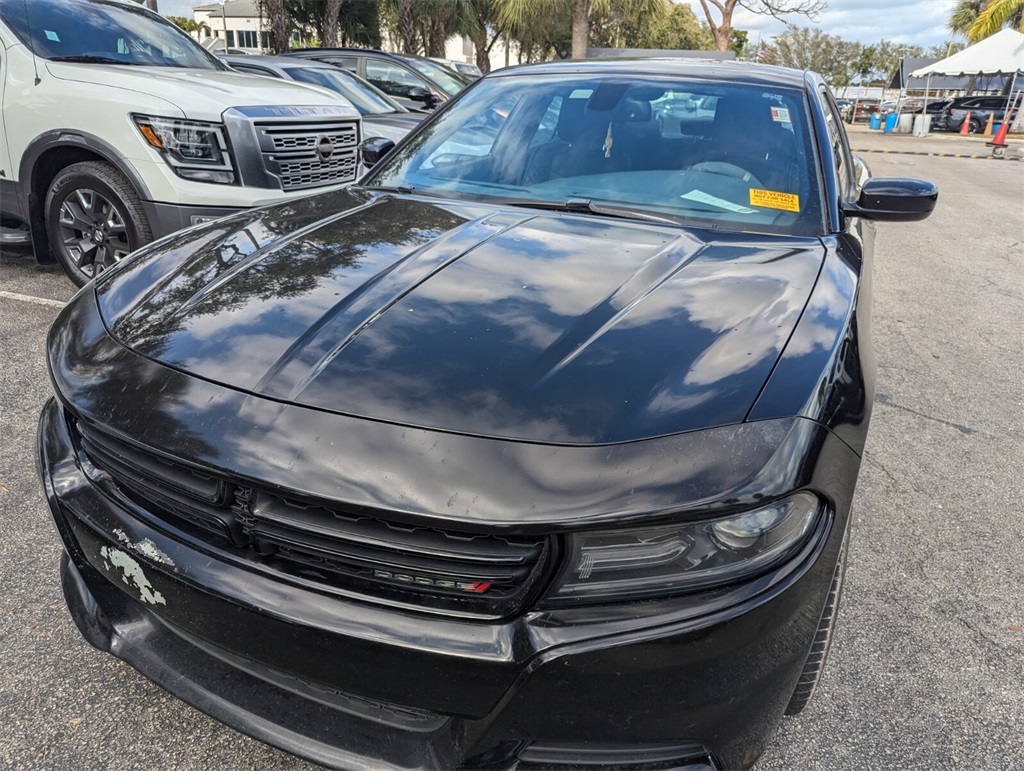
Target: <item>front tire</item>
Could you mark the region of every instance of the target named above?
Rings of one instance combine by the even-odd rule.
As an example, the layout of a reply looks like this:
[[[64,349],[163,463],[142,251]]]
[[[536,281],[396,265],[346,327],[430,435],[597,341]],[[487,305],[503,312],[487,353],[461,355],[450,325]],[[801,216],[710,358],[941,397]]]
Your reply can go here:
[[[108,162],[90,161],[71,165],[59,171],[48,189],[45,204],[45,224],[51,252],[74,283],[80,287],[152,239],[152,233],[138,196],[126,178]]]

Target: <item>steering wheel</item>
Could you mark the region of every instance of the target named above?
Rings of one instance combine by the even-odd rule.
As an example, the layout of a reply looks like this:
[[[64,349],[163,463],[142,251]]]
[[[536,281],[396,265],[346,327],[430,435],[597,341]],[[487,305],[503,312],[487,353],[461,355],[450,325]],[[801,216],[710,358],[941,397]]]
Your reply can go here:
[[[465,161],[475,156],[466,155],[452,152],[445,152],[437,155],[429,159],[432,167],[437,168],[451,166]]]
[[[764,188],[764,184],[759,180],[750,172],[734,164],[718,161],[705,161],[692,165],[688,170],[712,174],[738,179],[744,182],[749,183],[751,187]]]

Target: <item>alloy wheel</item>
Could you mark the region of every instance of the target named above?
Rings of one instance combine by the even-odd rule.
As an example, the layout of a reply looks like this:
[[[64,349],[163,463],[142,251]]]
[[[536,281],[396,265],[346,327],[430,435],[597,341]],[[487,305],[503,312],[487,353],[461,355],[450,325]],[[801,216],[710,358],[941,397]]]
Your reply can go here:
[[[115,204],[98,191],[86,188],[77,188],[72,191],[60,205],[58,220],[62,245],[71,262],[88,278],[94,277],[131,253],[132,249],[125,220]]]

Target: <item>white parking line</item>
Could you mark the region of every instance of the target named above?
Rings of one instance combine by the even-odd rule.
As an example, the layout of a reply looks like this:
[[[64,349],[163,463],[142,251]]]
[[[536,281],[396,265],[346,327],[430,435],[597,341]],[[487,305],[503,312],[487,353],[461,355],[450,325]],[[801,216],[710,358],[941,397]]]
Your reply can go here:
[[[19,294],[0,290],[0,298],[31,303],[58,308],[62,308],[67,304],[63,301]]]

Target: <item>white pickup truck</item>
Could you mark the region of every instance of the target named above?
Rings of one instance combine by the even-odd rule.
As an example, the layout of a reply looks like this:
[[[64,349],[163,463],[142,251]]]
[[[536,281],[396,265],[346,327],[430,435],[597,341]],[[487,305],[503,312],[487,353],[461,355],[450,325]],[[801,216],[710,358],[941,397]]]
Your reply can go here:
[[[0,0],[0,246],[31,242],[37,261],[57,260],[79,285],[147,242],[189,226],[241,210],[347,184],[357,177],[360,113],[328,93],[292,83],[236,74],[167,20],[135,4],[114,0]]]

